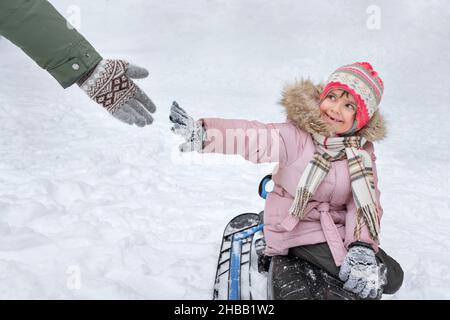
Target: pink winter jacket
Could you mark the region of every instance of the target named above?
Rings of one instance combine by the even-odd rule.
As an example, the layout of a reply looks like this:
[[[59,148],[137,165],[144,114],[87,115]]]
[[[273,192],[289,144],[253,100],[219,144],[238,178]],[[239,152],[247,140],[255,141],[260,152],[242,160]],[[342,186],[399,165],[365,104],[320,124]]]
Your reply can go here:
[[[219,143],[212,143],[206,146],[203,153],[216,152],[232,154],[238,154],[255,163],[268,162],[278,162],[278,168],[272,177],[274,184],[274,190],[267,195],[264,212],[264,232],[267,245],[265,255],[286,255],[290,247],[327,242],[330,248],[337,266],[341,264],[347,252],[348,245],[356,240],[353,235],[356,221],[356,209],[351,190],[347,160],[334,161],[328,174],[315,193],[306,210],[307,214],[305,219],[301,220],[289,214],[288,210],[292,204],[297,186],[301,176],[307,165],[312,158],[315,151],[315,147],[311,135],[289,122],[281,123],[264,124],[256,121],[234,120],[229,120],[214,118],[202,119],[209,135],[216,137],[220,136],[224,139]],[[363,148],[371,154],[373,162],[373,170],[378,206],[380,203],[380,193],[377,186],[377,177],[373,144],[368,141]],[[368,229],[364,226],[359,241],[370,243],[377,253],[379,245],[369,237]],[[228,129],[228,135],[232,132],[243,132],[245,136],[244,142],[240,145],[233,139],[226,139]],[[277,146],[278,150],[272,150],[273,146]],[[380,215],[383,209],[379,205]]]

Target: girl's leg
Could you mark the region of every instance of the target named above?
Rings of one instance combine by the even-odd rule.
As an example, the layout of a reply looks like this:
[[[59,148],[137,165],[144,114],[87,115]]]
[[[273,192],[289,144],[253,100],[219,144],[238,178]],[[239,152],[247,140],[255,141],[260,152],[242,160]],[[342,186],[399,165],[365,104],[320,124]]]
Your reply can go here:
[[[303,272],[304,266],[299,264],[308,264],[310,263],[292,256],[273,256],[271,260],[268,275],[268,300],[307,300],[314,299],[312,292],[307,279],[305,276],[305,272]]]
[[[339,273],[340,269],[335,265],[332,254],[327,243],[318,243],[320,244],[307,245],[290,248],[289,254],[306,260],[320,268],[326,271],[332,275],[338,278]]]
[[[335,265],[332,255],[327,243],[319,243],[319,244],[300,246],[289,249],[289,254],[295,256],[302,258],[323,269],[334,276],[338,279],[340,268]],[[376,256],[378,263],[383,263],[387,270],[386,277],[387,282],[383,289],[383,293],[388,294],[394,294],[402,285],[404,276],[403,271],[399,264],[382,249],[380,248]]]
[[[403,282],[404,277],[404,273],[401,267],[398,262],[388,255],[385,251],[380,248],[378,254],[377,252],[376,257],[379,263],[383,263],[387,268],[386,277],[387,282],[383,289],[383,293],[388,294],[393,294],[399,290]]]
[[[354,300],[358,299],[356,295],[343,289],[343,283],[322,269],[304,259],[291,255],[286,256],[274,256],[271,261],[268,276],[268,299],[283,300]]]

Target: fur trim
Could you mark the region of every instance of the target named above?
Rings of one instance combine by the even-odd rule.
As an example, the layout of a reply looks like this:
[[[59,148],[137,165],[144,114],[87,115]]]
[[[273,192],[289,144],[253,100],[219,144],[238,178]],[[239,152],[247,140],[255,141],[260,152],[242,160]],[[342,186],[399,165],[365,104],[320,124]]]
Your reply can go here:
[[[285,86],[280,103],[285,109],[287,115],[287,119],[295,123],[300,128],[309,133],[317,133],[326,136],[331,136],[332,129],[328,123],[320,117],[319,102],[320,104],[320,96],[325,86],[324,84],[314,84],[310,79],[301,79],[293,84]],[[378,110],[373,115],[369,122],[361,129],[354,134],[363,137],[370,141],[375,141],[382,140],[386,135],[386,128],[385,121]]]

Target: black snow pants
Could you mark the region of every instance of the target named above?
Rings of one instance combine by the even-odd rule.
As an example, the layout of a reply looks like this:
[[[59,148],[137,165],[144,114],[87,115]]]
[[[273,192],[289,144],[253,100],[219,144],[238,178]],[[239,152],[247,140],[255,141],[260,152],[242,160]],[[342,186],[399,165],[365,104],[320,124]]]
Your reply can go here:
[[[356,294],[347,291],[342,288],[344,283],[338,278],[340,268],[335,265],[331,252],[327,243],[319,243],[319,244],[299,246],[290,249],[288,256],[276,256],[272,257],[269,270],[268,281],[268,297],[275,300],[298,299],[345,299],[354,300],[359,299]],[[376,256],[378,263],[383,263],[387,269],[386,272],[387,282],[383,288],[383,293],[388,294],[393,294],[402,286],[404,274],[401,267],[398,262],[388,255],[380,248]]]

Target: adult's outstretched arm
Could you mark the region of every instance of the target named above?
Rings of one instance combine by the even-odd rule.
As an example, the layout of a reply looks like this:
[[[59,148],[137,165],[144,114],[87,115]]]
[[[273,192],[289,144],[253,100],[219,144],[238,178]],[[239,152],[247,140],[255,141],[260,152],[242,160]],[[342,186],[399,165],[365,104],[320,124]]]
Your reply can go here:
[[[79,33],[75,29],[70,27],[65,18],[46,0],[0,0],[0,34],[20,48],[42,68],[48,71],[60,84],[63,88],[67,88],[79,80],[86,72],[90,70],[100,62],[102,58],[92,45]]]

